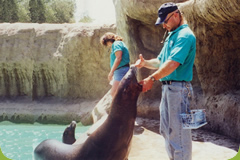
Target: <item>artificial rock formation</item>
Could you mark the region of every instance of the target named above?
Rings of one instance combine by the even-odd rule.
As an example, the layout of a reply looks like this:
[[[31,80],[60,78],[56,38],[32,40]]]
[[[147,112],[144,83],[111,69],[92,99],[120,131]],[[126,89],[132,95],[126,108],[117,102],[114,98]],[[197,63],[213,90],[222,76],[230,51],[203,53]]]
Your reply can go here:
[[[239,46],[240,38],[240,4],[239,0],[191,0],[187,1],[176,0],[172,1],[178,4],[180,9],[183,13],[190,27],[195,33],[197,40],[197,50],[195,63],[193,84],[196,97],[196,108],[206,109],[207,114],[208,124],[205,128],[223,134],[227,135],[239,140],[240,134],[240,116],[239,118],[240,110],[240,44]],[[113,0],[116,8],[117,22],[117,32],[121,35],[126,38],[126,42],[129,47],[132,62],[136,61],[140,52],[147,60],[158,55],[162,47],[161,41],[163,36],[164,31],[162,27],[154,25],[157,18],[157,11],[160,5],[170,1],[164,0],[136,0],[132,1],[126,0]],[[143,110],[146,111],[146,106],[155,112],[159,107],[157,103],[152,104],[153,101],[159,101],[161,94],[160,82],[154,86],[151,92],[144,94],[140,103],[139,111]],[[139,78],[142,79],[150,74],[151,71],[141,69]],[[154,114],[150,112],[141,112],[139,115],[157,118],[160,115]]]
[[[19,123],[21,122],[30,123],[38,122],[43,123],[56,123],[67,124],[73,120],[80,121],[85,125],[92,124],[91,111],[96,104],[96,100],[100,99],[108,91],[110,87],[108,83],[107,76],[110,69],[108,49],[100,45],[99,40],[102,35],[106,32],[116,32],[116,26],[112,25],[94,26],[90,24],[33,24],[17,23],[13,24],[3,23],[0,26],[0,121],[7,120]]]
[[[0,24],[0,97],[14,97],[25,96],[30,97],[34,100],[46,97],[69,98],[98,98],[104,95],[108,90],[110,86],[108,84],[107,76],[109,68],[109,56],[107,53],[107,49],[102,47],[99,42],[100,37],[106,32],[109,31],[115,32],[115,26],[92,26],[84,24],[23,24],[19,23],[13,24],[6,24]]]

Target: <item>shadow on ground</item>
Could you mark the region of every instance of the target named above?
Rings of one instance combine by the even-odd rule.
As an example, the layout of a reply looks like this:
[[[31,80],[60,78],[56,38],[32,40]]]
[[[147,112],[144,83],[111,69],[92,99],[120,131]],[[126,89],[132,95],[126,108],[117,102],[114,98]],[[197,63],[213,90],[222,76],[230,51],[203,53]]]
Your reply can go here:
[[[236,142],[235,140],[230,138],[226,136],[220,135],[216,133],[210,132],[206,130],[202,129],[194,129],[196,130],[192,130],[192,140],[198,142],[209,142],[214,144],[220,146],[235,150],[236,152],[239,150],[240,142]],[[137,131],[133,134],[141,134],[141,131],[142,133],[144,129],[141,127],[143,127],[155,133],[159,134],[159,120],[153,120],[141,118],[137,118],[136,120],[137,126],[135,126],[135,131]]]

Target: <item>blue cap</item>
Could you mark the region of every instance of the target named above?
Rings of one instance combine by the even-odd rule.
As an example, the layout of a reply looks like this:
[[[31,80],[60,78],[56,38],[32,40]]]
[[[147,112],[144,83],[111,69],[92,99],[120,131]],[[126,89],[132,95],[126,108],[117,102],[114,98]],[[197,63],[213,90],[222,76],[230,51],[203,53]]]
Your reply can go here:
[[[158,18],[155,24],[156,25],[162,24],[165,20],[168,14],[178,9],[177,5],[175,3],[169,2],[170,3],[165,3],[161,5],[158,11]]]

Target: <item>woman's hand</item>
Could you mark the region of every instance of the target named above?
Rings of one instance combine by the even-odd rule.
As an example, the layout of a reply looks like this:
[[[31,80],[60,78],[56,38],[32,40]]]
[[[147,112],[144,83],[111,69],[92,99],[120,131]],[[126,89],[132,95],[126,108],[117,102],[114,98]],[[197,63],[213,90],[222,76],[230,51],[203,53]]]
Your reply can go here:
[[[135,63],[134,65],[139,68],[140,68],[144,67],[145,63],[145,59],[143,57],[141,53],[139,56],[139,58]]]
[[[108,79],[110,82],[113,78],[113,72],[110,72],[108,75]]]

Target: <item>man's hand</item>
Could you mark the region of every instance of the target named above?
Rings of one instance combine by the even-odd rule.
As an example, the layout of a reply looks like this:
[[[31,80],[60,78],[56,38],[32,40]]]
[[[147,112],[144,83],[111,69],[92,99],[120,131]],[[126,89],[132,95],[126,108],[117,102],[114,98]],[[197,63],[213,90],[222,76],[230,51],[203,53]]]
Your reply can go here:
[[[151,77],[148,77],[146,78],[140,82],[139,82],[142,86],[142,92],[147,92],[149,89],[150,91],[154,82],[149,78]]]
[[[143,57],[141,53],[139,56],[139,58],[135,63],[134,65],[139,68],[140,68],[144,67],[145,63],[145,59]]]

